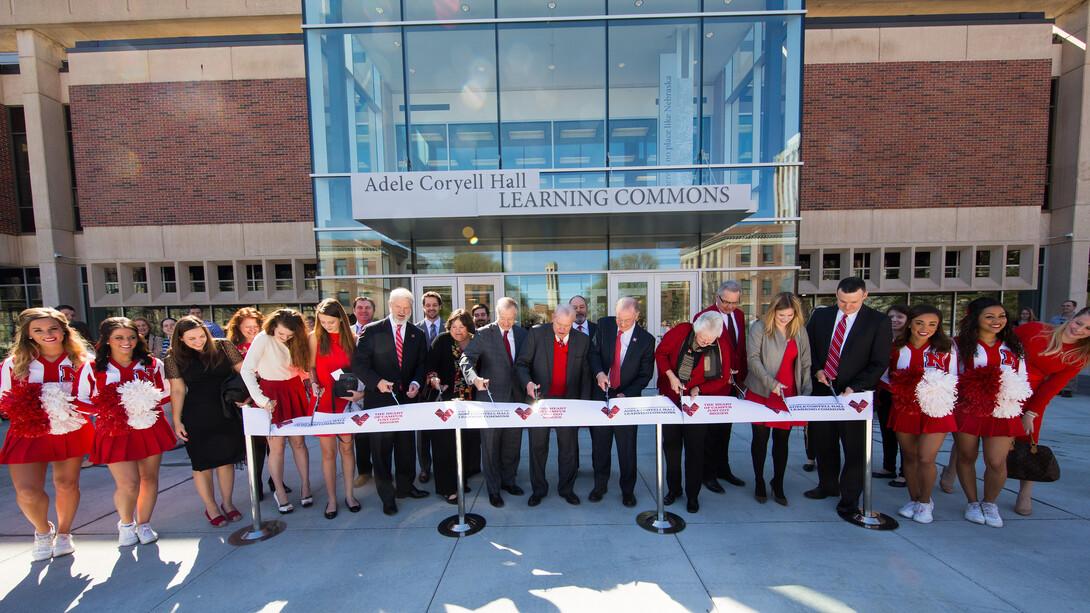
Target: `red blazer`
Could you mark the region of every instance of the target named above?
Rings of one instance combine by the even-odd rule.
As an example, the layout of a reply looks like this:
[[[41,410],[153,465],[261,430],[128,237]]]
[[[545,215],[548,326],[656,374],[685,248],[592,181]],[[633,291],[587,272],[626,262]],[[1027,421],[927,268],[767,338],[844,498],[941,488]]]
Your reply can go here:
[[[748,368],[746,342],[746,319],[742,310],[736,307],[731,313],[734,318],[735,326],[738,332],[738,338],[736,346],[731,337],[725,324],[722,333],[719,338],[719,343],[724,356],[728,355],[731,368],[739,372],[733,376],[740,387],[748,375]],[[717,306],[714,304],[694,315],[693,322],[702,314],[708,312],[719,313]],[[726,356],[724,360],[725,366],[727,361]]]
[[[681,399],[670,388],[669,381],[665,374],[668,369],[676,372],[676,364],[681,348],[693,326],[689,323],[680,323],[668,331],[663,337],[654,354],[658,372],[657,388],[660,393],[668,397],[677,405]],[[721,396],[730,394],[731,388],[729,376],[730,362],[730,357],[724,354],[723,359],[724,377],[710,381],[704,380],[703,355],[698,359],[694,365],[690,381],[685,385],[686,393],[694,387],[699,387],[701,395]]]

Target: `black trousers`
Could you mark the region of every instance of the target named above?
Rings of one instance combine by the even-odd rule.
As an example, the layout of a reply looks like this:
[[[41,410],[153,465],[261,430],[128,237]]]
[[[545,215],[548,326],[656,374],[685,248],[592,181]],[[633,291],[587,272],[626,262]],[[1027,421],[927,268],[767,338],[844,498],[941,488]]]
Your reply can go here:
[[[362,434],[358,433],[353,435],[357,474],[358,475],[372,474],[371,446],[370,441],[372,434]]]
[[[707,430],[705,444],[705,454],[703,474],[704,481],[708,481],[725,478],[732,474],[729,463],[729,447],[732,430],[732,423],[723,423],[719,424],[706,424]]]
[[[383,503],[393,502],[395,495],[405,495],[412,489],[415,476],[415,433],[411,431],[371,434],[372,460],[376,489]],[[391,470],[391,456],[394,470]]]
[[[517,470],[520,460],[523,428],[489,428],[479,430],[482,450],[481,457],[485,482],[489,495],[499,494],[502,487],[514,485]]]
[[[254,460],[254,470],[258,493],[263,492],[264,482],[262,476],[268,449],[267,438],[263,436],[251,436],[250,440],[253,452]]]
[[[888,427],[892,404],[892,397],[890,391],[886,389],[880,389],[876,395],[876,412],[880,427],[883,453],[883,470],[896,474],[897,468],[898,444],[895,432]]]
[[[838,491],[843,505],[857,505],[862,492],[865,466],[864,449],[864,437],[866,421],[856,421],[833,421],[821,422],[817,421],[809,423],[811,442],[816,455],[820,489],[828,495],[835,495]],[[841,467],[841,447],[844,453],[843,469]]]
[[[556,431],[558,458],[558,480],[557,491],[562,497],[573,493],[577,467],[576,463],[577,449],[576,444],[578,433],[578,427],[537,427],[529,429],[530,473],[532,491],[534,495],[541,497],[548,494],[549,488],[545,473],[549,450],[549,434],[551,429]]]
[[[668,492],[679,498],[684,492],[691,501],[697,499],[702,485],[704,472],[705,446],[707,424],[675,425],[663,425],[663,450],[666,466],[666,480]],[[682,473],[681,458],[684,445],[685,486],[683,491],[682,484]]]
[[[421,471],[431,471],[432,467],[432,435],[434,431],[417,431],[415,441],[418,462]]]
[[[771,435],[773,445],[772,451],[773,465],[773,477],[770,482],[775,486],[782,487],[788,459],[788,449],[791,430],[774,428],[758,424],[752,424],[752,432],[751,453],[755,477],[759,486],[763,486],[764,480],[764,470],[767,454],[768,441]]]
[[[470,476],[481,472],[482,453],[481,440],[481,429],[462,429],[463,455],[463,464],[466,476]]]
[[[456,439],[454,430],[436,430],[426,432],[431,442],[432,450],[432,472],[436,494],[444,497],[456,494],[457,484]],[[465,442],[463,433],[463,447]]]
[[[591,426],[590,431],[592,443],[592,460],[594,476],[594,489],[604,492],[608,489],[608,484],[611,472],[611,465],[613,441],[616,440],[619,471],[619,484],[622,494],[632,494],[637,480],[636,455],[636,446],[637,426],[632,425],[624,426]]]

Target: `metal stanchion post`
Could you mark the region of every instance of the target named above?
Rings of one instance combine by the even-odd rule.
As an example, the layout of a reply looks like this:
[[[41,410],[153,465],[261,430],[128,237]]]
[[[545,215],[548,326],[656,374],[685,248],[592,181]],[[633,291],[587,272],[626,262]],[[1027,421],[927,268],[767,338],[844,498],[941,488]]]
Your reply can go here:
[[[253,523],[251,527],[241,529],[229,536],[227,540],[229,544],[238,546],[251,544],[269,539],[284,531],[286,524],[279,520],[273,520],[262,522],[258,500],[258,481],[253,450],[254,436],[246,436],[245,440],[247,459],[247,469],[250,493]]]
[[[840,513],[841,518],[855,525],[873,530],[892,530],[898,528],[898,523],[894,518],[881,513],[877,513],[872,510],[872,480],[871,476],[872,462],[873,416],[866,420],[865,426],[864,441],[865,463],[863,505],[862,511],[857,510],[853,513],[844,512]]]
[[[464,489],[464,472],[462,458],[462,445],[461,428],[455,428],[456,447],[457,481],[458,514],[447,518],[440,522],[438,530],[441,535],[455,538],[474,534],[485,527],[486,521],[483,516],[465,512]]]
[[[663,424],[656,424],[656,456],[657,478],[657,510],[647,511],[640,513],[637,518],[637,523],[646,530],[660,534],[673,534],[681,531],[686,527],[683,519],[677,515],[665,511],[663,501],[664,491],[663,440]]]

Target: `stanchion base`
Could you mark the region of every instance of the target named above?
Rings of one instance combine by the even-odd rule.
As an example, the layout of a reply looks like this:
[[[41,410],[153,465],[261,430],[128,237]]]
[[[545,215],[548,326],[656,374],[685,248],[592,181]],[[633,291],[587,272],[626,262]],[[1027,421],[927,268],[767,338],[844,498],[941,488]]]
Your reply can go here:
[[[675,534],[685,529],[685,521],[677,515],[669,512],[664,512],[661,521],[657,509],[640,513],[637,518],[637,523],[646,530],[660,534]]]
[[[485,518],[480,515],[471,513],[467,513],[463,515],[464,524],[459,521],[459,516],[455,515],[442,520],[438,526],[438,531],[441,535],[449,537],[457,538],[474,534],[478,532],[484,528],[486,524]]]
[[[868,529],[882,531],[897,529],[899,525],[897,520],[885,514],[873,511],[868,518],[861,510],[855,512],[837,511],[841,518],[854,525]]]
[[[249,545],[269,539],[283,532],[286,528],[286,524],[278,520],[262,521],[260,531],[255,531],[252,525],[237,531],[228,537],[227,542],[232,545],[237,546]]]

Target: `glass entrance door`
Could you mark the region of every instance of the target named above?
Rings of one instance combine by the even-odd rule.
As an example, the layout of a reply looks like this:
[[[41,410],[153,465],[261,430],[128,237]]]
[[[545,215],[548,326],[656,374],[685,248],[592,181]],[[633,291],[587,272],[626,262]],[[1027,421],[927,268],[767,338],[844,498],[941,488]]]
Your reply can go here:
[[[469,310],[475,304],[483,304],[488,306],[491,316],[491,320],[495,320],[494,313],[495,303],[502,294],[503,283],[502,277],[496,276],[481,277],[475,276],[443,277],[431,276],[419,276],[414,278],[414,322],[422,320],[424,316],[421,301],[423,295],[432,290],[442,297],[440,317],[443,322],[455,310],[462,308]]]
[[[638,324],[656,336],[656,342],[661,341],[662,335],[678,323],[691,321],[693,316],[699,311],[699,272],[682,272],[678,273],[610,273],[609,297],[610,311],[620,297],[628,296],[638,299],[641,310]]]

